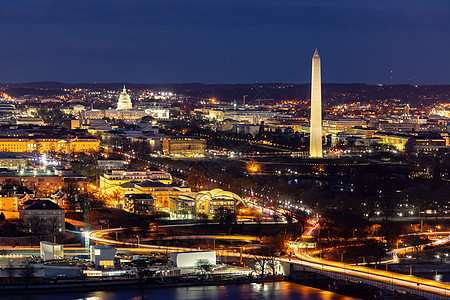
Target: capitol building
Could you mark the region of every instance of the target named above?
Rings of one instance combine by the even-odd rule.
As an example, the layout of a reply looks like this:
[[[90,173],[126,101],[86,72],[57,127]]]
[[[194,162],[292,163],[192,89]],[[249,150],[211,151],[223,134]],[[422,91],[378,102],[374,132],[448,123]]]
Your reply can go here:
[[[131,99],[127,92],[125,85],[122,91],[119,96],[116,109],[98,110],[99,109],[83,110],[80,111],[80,115],[81,119],[94,119],[113,118],[117,119],[126,120],[129,122],[134,123],[142,118],[146,116],[151,116],[157,119],[169,119],[169,110],[166,108],[137,109],[133,109],[133,107]]]
[[[117,110],[131,110],[132,108],[132,104],[130,96],[127,93],[125,86],[123,88],[123,92],[121,93],[119,97],[117,106]]]

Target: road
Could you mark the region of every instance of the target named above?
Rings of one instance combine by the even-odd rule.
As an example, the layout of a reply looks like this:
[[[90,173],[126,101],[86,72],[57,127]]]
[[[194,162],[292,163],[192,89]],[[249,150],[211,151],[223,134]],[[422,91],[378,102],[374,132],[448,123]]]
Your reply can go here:
[[[447,235],[447,237],[443,238],[436,239],[429,243],[424,244],[420,246],[420,248],[428,246],[436,246],[445,244],[449,242],[450,242],[450,232],[424,232],[426,233],[421,233],[409,234],[412,235]],[[392,262],[398,262],[399,260],[398,255],[400,254],[404,254],[410,252],[412,252],[417,248],[413,246],[407,246],[409,247],[405,247],[392,250],[389,254],[393,255],[392,256],[392,261],[388,261],[389,263]]]
[[[450,294],[450,287],[448,284],[435,281],[407,275],[386,271],[359,266],[336,262],[313,257],[303,249],[293,248],[295,254],[298,259],[287,259],[280,258],[279,260],[319,270],[347,275],[374,281],[382,282],[386,284],[395,285],[412,289],[435,293],[446,296]],[[311,219],[307,221],[310,223],[311,227],[305,230],[303,236],[311,236],[319,227],[319,221],[316,219]],[[446,243],[450,241],[450,237],[446,237],[432,242],[426,245],[438,245]],[[411,247],[405,247],[407,248],[395,249],[401,251],[402,251]],[[302,238],[302,242],[305,242],[306,238]],[[394,252],[395,256],[399,252]]]
[[[281,258],[277,258],[278,261],[309,267],[318,270],[342,274],[384,283],[387,285],[396,285],[401,287],[405,287],[416,290],[434,293],[446,296],[450,296],[450,287],[448,284],[421,278],[397,273],[357,266],[349,265],[341,263],[321,260],[304,255],[298,255],[299,259]]]
[[[296,251],[297,258],[279,257],[274,259],[280,262],[288,263],[315,269],[324,272],[330,272],[360,278],[366,280],[370,280],[396,286],[403,287],[420,291],[429,292],[450,297],[450,287],[448,284],[403,274],[357,266],[315,258],[306,253]],[[199,250],[193,248],[171,247],[148,245],[140,244],[139,250],[151,252],[171,252],[190,251]],[[91,232],[89,235],[91,239],[100,242],[111,244],[130,246],[136,246],[136,243],[123,242],[106,239],[102,237],[106,230]],[[254,255],[236,253],[231,251],[221,250],[220,255],[237,257],[241,255],[248,258],[254,258]],[[312,228],[319,228],[314,223],[311,228],[307,231],[308,235],[312,234]],[[116,231],[121,229],[112,229]],[[131,249],[137,250],[135,247]]]

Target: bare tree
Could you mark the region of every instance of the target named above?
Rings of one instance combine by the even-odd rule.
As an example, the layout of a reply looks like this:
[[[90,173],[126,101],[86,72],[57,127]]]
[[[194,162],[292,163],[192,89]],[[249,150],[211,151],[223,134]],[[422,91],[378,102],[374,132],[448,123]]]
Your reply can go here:
[[[201,270],[203,274],[207,274],[211,271],[213,266],[211,262],[209,260],[205,259],[201,259],[197,261],[196,266]]]
[[[12,261],[10,260],[7,265],[5,269],[5,270],[10,281],[12,281],[16,272],[16,268],[13,265]]]
[[[27,288],[29,284],[31,279],[34,277],[35,271],[36,271],[34,266],[29,262],[31,261],[27,261],[23,268],[20,269],[19,275],[25,280],[27,286]]]
[[[275,278],[276,274],[277,276],[278,262],[272,257],[268,257],[270,258],[267,258],[266,264],[271,271],[274,278]]]
[[[264,278],[265,269],[267,265],[268,259],[267,257],[261,256],[255,256],[255,267],[258,271],[258,268],[261,276],[261,278]]]
[[[145,216],[141,216],[137,219],[137,223],[136,225],[138,228],[139,234],[143,237],[145,237],[148,232],[150,231],[151,227],[151,225],[149,219]]]
[[[67,194],[67,208],[71,211],[76,211],[81,208],[80,200],[77,204],[75,201],[75,196],[78,192],[78,185],[77,183],[72,181],[67,181],[69,182],[65,182],[62,188],[62,191]]]
[[[54,216],[49,219],[47,223],[48,232],[55,235],[57,233],[60,226],[58,225],[60,225],[58,217]]]
[[[29,228],[32,233],[38,234],[43,233],[44,229],[45,231],[45,227],[46,223],[45,220],[40,217],[34,215],[29,218]]]

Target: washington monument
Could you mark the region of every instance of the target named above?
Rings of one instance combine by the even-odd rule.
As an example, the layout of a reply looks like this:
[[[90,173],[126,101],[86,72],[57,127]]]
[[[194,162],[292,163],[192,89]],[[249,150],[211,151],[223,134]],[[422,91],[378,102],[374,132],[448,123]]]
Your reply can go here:
[[[322,158],[322,120],[321,97],[321,74],[320,57],[317,49],[316,49],[313,56],[312,61],[312,68],[311,91],[311,105],[310,128],[310,158]]]

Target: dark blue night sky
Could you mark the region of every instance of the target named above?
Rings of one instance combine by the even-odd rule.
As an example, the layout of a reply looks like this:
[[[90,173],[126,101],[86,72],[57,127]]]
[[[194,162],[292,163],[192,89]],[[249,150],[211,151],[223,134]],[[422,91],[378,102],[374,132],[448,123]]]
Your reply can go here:
[[[319,49],[322,60],[323,82],[354,82],[375,83],[450,84],[450,0],[342,0],[312,0],[308,1],[260,0],[81,0],[74,1],[54,0],[2,0],[0,6],[0,82],[52,81],[71,82],[111,82],[166,83],[187,82],[226,83],[282,82],[309,83],[311,57],[315,48]],[[393,75],[390,80],[390,69]]]

